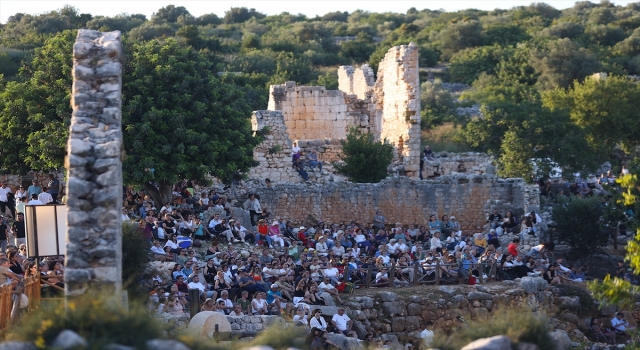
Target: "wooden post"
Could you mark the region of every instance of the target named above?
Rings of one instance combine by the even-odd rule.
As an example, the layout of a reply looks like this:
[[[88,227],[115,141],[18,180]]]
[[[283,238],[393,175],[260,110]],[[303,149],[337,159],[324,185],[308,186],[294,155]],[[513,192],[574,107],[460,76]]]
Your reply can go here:
[[[479,282],[482,284],[484,284],[484,280],[483,278],[484,272],[484,268],[482,262],[479,262],[478,265],[479,277]]]
[[[389,279],[390,283],[389,287],[394,287],[395,276],[395,272],[396,262],[392,263],[391,268],[389,272]]]
[[[190,317],[192,318],[200,311],[200,307],[199,303],[200,299],[200,290],[198,289],[189,289],[188,293],[189,297],[189,307]]]
[[[440,260],[437,260],[436,258],[436,269],[435,274],[436,272],[435,279],[435,285],[439,285],[440,281]]]
[[[349,264],[347,264],[344,269],[343,274],[343,283],[347,283],[349,280]]]
[[[413,280],[412,284],[416,285],[417,283],[418,285],[418,271],[419,271],[418,267],[419,261],[415,261],[414,263]]]
[[[372,267],[370,264],[367,269],[366,278],[365,283],[366,281],[366,288],[370,288],[371,286],[371,281]]]

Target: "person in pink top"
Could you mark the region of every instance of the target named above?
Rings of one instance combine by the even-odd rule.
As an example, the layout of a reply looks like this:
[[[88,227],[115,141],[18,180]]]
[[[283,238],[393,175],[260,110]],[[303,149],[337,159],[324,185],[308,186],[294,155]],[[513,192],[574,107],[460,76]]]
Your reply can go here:
[[[274,242],[278,242],[282,248],[283,246],[284,248],[284,241],[282,237],[278,221],[274,221],[269,227],[268,233],[270,242],[269,243],[271,248],[273,243]]]

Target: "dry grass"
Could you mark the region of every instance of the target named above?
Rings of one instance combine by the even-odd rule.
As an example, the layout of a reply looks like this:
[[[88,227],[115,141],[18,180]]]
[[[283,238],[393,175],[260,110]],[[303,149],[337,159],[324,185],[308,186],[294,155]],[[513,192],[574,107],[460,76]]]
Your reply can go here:
[[[467,145],[460,142],[456,142],[456,134],[460,132],[460,126],[455,127],[453,123],[446,123],[433,129],[423,130],[421,136],[421,143],[423,148],[427,143],[434,152],[440,152],[444,151],[451,152],[468,152],[473,150]]]

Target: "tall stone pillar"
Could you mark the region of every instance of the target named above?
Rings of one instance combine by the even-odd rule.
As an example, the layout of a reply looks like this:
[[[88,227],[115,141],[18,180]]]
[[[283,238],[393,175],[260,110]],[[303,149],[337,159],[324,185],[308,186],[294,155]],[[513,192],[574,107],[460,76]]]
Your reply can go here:
[[[123,147],[121,124],[122,47],[120,31],[101,32],[90,30],[79,30],[73,50],[73,83],[71,103],[73,109],[65,165],[67,169],[67,204],[68,208],[67,223],[67,256],[65,276],[65,290],[68,297],[83,295],[88,289],[103,291],[120,298],[122,286],[121,266],[122,224],[120,211],[122,206],[122,174],[121,151]]]

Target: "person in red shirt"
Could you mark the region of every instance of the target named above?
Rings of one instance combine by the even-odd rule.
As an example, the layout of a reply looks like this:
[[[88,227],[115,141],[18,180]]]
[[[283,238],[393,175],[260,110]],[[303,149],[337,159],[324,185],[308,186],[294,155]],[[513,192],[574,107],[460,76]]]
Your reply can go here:
[[[518,253],[518,248],[520,241],[520,239],[519,238],[515,238],[511,241],[513,242],[508,245],[508,251],[512,256],[517,257]]]

